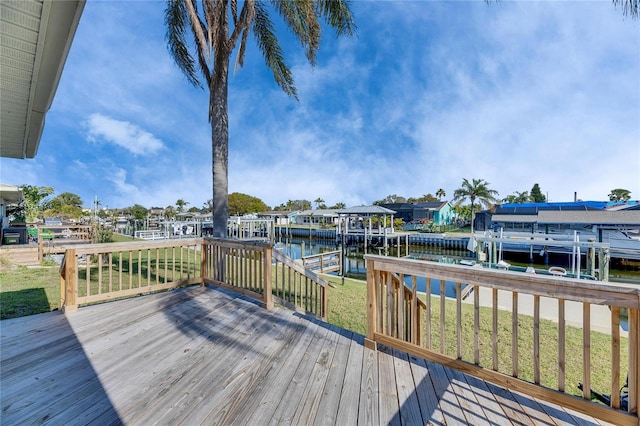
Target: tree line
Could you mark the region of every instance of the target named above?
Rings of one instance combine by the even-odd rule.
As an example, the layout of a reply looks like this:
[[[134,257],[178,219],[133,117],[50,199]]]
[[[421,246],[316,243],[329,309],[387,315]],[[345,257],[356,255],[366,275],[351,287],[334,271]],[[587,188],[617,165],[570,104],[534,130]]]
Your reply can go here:
[[[181,198],[176,200],[175,204],[164,207],[154,207],[148,208],[138,204],[123,208],[110,209],[100,208],[100,201],[96,199],[89,215],[80,196],[69,192],[64,192],[56,196],[53,187],[25,185],[19,186],[23,193],[23,200],[19,205],[8,208],[7,213],[19,222],[35,222],[47,217],[59,217],[65,219],[79,219],[93,216],[103,219],[113,219],[117,216],[125,216],[144,221],[154,211],[168,220],[176,219],[180,213],[209,214],[213,211],[213,199],[207,200],[202,207],[187,207],[190,203]],[[453,209],[460,217],[472,219],[473,214],[482,209],[500,203],[518,204],[531,202],[542,203],[548,201],[537,182],[529,191],[517,191],[500,200],[498,192],[490,188],[490,183],[482,179],[464,179],[459,188],[455,190],[452,197]],[[230,215],[243,215],[271,211],[301,211],[313,209],[343,209],[348,206],[341,201],[329,206],[319,196],[312,202],[305,199],[289,200],[271,208],[260,198],[246,194],[235,192],[227,196]],[[418,197],[404,197],[394,193],[372,203],[378,205],[401,203],[443,202],[447,194],[441,187],[433,194],[429,193]],[[624,202],[631,199],[631,191],[621,188],[614,188],[608,195],[609,200],[615,202]]]

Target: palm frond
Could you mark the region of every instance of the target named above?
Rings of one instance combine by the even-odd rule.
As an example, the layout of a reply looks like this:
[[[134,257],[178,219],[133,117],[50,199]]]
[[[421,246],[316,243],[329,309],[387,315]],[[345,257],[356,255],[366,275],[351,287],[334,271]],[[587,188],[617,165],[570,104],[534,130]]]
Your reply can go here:
[[[231,13],[234,25],[237,25],[238,21],[238,14],[237,9],[238,5],[237,4],[237,0],[231,0],[230,3]]]
[[[316,7],[319,15],[326,19],[331,26],[335,29],[338,36],[347,35],[351,36],[355,33],[357,29],[353,15],[351,13],[348,0],[316,0]]]
[[[313,66],[315,64],[315,58],[319,45],[321,34],[321,29],[313,0],[271,0],[274,9],[279,13],[304,49],[307,58]]]
[[[274,78],[276,82],[283,90],[287,94],[297,99],[297,93],[291,72],[285,63],[283,52],[275,33],[273,23],[270,19],[264,4],[256,0],[255,7],[255,17],[253,25],[253,30],[259,49],[263,54],[266,64],[273,72]]]
[[[188,49],[185,40],[185,35],[187,27],[187,20],[188,16],[184,1],[168,0],[165,12],[166,36],[169,52],[177,65],[185,75],[190,83],[197,87],[203,88],[198,78],[195,67],[195,62]]]
[[[620,3],[621,5],[624,16],[628,16],[627,15],[634,19],[638,19],[640,16],[640,0],[612,0],[612,2],[616,8]]]
[[[193,35],[201,71],[207,82],[207,86],[210,86],[212,70],[209,67],[208,59],[211,55],[211,43],[208,41],[206,33],[210,33],[198,14],[197,5],[193,0],[183,0],[185,4],[185,9],[190,23],[191,31]],[[205,3],[205,10],[206,8],[206,1]]]
[[[246,51],[246,47],[249,31],[250,33],[255,17],[255,0],[245,0],[240,16],[235,22],[235,27],[232,34],[229,39],[229,44],[233,47],[241,35],[241,39],[234,68],[235,73],[244,63],[244,58]]]

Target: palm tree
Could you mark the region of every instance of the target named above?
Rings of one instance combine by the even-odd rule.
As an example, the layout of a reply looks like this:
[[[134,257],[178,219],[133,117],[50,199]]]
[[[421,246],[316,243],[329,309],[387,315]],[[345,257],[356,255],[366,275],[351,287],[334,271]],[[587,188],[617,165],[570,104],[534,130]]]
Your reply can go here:
[[[520,204],[526,203],[530,201],[531,199],[529,192],[525,191],[519,192],[521,191],[517,191],[513,194],[509,195],[505,198],[504,197],[502,201],[507,203]]]
[[[496,202],[497,198],[498,192],[489,188],[490,183],[482,179],[474,179],[470,182],[464,177],[461,188],[455,190],[453,201],[460,201],[469,199],[471,203],[471,230],[473,231],[475,211],[475,204],[476,200],[482,205],[487,205],[492,202]]]
[[[194,86],[203,87],[203,82],[198,78],[196,68],[199,68],[209,93],[209,119],[212,129],[213,218],[213,237],[226,238],[228,211],[228,79],[230,55],[237,48],[236,69],[243,65],[249,32],[253,31],[257,44],[274,76],[276,82],[285,93],[297,99],[297,94],[292,75],[284,60],[283,52],[274,31],[275,27],[269,15],[267,4],[261,0],[246,0],[241,3],[237,0],[203,0],[201,11],[197,7],[196,0],[168,0],[165,15],[169,51],[178,66]],[[304,48],[309,62],[314,66],[321,35],[320,17],[336,30],[338,36],[346,34],[351,35],[356,28],[347,0],[287,1],[271,0],[273,10],[282,16],[286,24]],[[196,61],[190,52],[185,37],[188,33],[194,37]],[[243,7],[238,10],[239,3]]]
[[[446,196],[446,192],[441,188],[437,190],[435,194],[438,199],[438,201],[441,201],[442,198]]]
[[[186,206],[186,205],[190,204],[182,199],[178,199],[175,204],[176,204],[177,208],[177,212],[180,213],[184,211]]]
[[[327,207],[324,205],[325,201],[325,200],[320,197],[318,197],[314,202],[316,205],[316,209],[322,208],[323,208]]]
[[[175,210],[173,206],[171,204],[164,209],[164,215],[167,220],[171,220],[171,219],[175,218]]]

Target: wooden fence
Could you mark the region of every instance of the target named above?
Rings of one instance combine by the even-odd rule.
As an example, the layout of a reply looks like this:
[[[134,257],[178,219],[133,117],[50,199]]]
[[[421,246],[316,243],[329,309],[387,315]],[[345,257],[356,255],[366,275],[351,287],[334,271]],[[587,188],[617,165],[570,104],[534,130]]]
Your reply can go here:
[[[157,241],[78,245],[67,249],[60,268],[61,280],[61,306],[65,313],[74,312],[80,305],[111,300],[175,288],[180,286],[198,284],[211,284],[235,291],[261,301],[266,308],[273,307],[273,298],[282,303],[326,319],[326,282],[285,256],[274,250],[271,244],[207,238],[194,238]]]
[[[367,255],[367,345],[374,348],[379,343],[412,353],[517,391],[574,409],[619,425],[639,425],[638,408],[640,404],[640,288],[636,286],[492,270],[406,259]],[[598,359],[592,358],[592,340],[597,332],[590,313],[597,310],[600,315],[605,311],[610,328],[607,348],[598,348]],[[610,386],[602,393],[611,394],[610,407],[591,401],[592,377],[598,377]],[[566,383],[568,371],[576,370],[583,389],[580,396],[575,396],[577,383]],[[548,327],[542,327],[541,311],[548,313],[550,308],[555,314],[551,336]],[[581,322],[578,342],[569,342],[569,336],[575,337],[566,323]],[[620,397],[625,377],[628,378],[628,399],[625,405]],[[624,322],[623,311],[628,312],[625,329],[621,334],[621,326]],[[418,284],[423,285],[426,293],[418,293]],[[435,296],[429,293],[432,288],[437,289]],[[627,405],[626,411],[619,408]]]

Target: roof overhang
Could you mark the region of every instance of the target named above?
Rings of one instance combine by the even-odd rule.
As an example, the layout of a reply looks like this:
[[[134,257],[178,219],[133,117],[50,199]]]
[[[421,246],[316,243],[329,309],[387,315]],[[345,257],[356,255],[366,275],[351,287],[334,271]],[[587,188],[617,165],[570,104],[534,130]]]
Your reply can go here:
[[[42,0],[24,0],[8,1],[2,0],[0,4],[0,34],[2,54],[0,61],[0,86],[1,90],[0,103],[0,156],[14,158],[34,158],[37,152],[44,126],[46,113],[50,109],[86,0],[68,0],[64,1]]]
[[[16,204],[23,200],[23,192],[19,187],[11,185],[3,184],[0,183],[0,199],[3,204]]]

